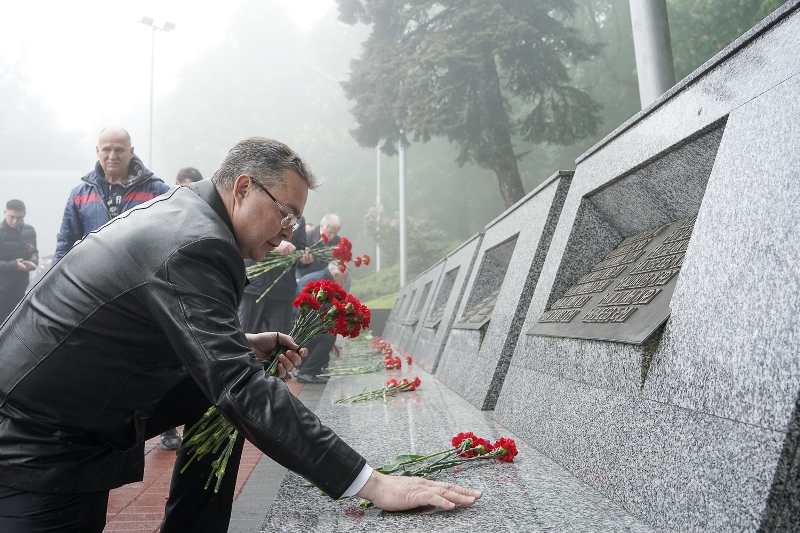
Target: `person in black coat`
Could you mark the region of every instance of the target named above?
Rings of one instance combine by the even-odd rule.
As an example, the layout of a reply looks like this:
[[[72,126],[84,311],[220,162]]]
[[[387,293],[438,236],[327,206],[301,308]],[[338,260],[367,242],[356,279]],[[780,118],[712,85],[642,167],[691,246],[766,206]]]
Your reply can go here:
[[[37,268],[38,260],[38,254],[35,229],[31,226],[24,224],[24,218],[26,214],[25,204],[20,200],[13,199],[7,202],[4,212],[4,219],[0,227],[0,324],[6,319],[24,296],[29,283],[30,277],[29,273]]]
[[[281,268],[276,268],[256,277],[249,278],[249,283],[245,288],[243,298],[239,308],[239,318],[245,333],[256,333],[264,331],[277,331],[288,334],[291,330],[293,310],[292,303],[295,297],[297,286],[297,281],[295,277],[295,263],[286,272]],[[294,231],[290,240],[283,240],[276,250],[283,255],[290,255],[306,247],[306,236],[304,220],[300,217],[298,229]],[[270,285],[271,289],[261,300],[257,301]],[[253,265],[255,261],[247,260],[246,266]]]

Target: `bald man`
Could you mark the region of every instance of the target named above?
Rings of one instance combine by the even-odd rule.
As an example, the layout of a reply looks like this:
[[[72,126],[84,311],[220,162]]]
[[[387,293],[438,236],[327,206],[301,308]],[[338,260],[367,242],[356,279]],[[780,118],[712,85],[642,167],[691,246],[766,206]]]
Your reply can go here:
[[[130,135],[126,130],[118,127],[109,127],[100,132],[96,148],[98,160],[94,170],[81,178],[82,183],[72,190],[65,209],[59,234],[54,262],[60,260],[76,242],[122,213],[169,190],[169,186],[153,174],[134,153]]]

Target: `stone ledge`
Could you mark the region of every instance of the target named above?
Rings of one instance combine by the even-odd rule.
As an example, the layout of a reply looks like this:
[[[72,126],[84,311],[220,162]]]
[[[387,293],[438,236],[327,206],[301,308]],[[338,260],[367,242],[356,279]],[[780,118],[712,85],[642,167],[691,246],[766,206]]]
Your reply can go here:
[[[472,431],[478,435],[493,440],[503,436],[514,438],[520,453],[512,464],[489,462],[469,466],[458,472],[440,473],[435,479],[457,483],[484,491],[484,497],[472,508],[461,508],[451,512],[429,509],[398,513],[387,513],[374,508],[362,510],[356,498],[334,502],[311,488],[302,487],[303,479],[290,472],[284,480],[260,530],[309,532],[338,531],[461,531],[468,528],[489,531],[653,531],[651,527],[639,521],[622,508],[539,452],[493,420],[491,412],[482,412],[415,365],[411,371],[385,372],[331,379],[315,411],[324,424],[331,427],[374,465],[386,463],[400,453],[434,452],[448,447],[451,437],[462,431]],[[400,394],[384,403],[379,400],[357,405],[335,405],[334,400],[370,389],[380,388],[388,377],[411,377],[420,375],[423,384],[418,391]]]

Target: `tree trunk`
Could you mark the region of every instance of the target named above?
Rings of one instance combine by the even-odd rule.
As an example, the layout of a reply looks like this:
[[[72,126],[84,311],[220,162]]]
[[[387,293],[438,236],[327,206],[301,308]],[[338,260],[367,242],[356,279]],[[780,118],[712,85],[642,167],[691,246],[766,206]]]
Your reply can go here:
[[[488,148],[486,158],[478,162],[494,171],[497,177],[501,194],[507,209],[522,198],[525,194],[511,140],[511,128],[509,118],[504,107],[499,78],[493,54],[487,51],[482,70],[482,76],[478,83],[479,104],[482,115],[484,128],[484,140]]]

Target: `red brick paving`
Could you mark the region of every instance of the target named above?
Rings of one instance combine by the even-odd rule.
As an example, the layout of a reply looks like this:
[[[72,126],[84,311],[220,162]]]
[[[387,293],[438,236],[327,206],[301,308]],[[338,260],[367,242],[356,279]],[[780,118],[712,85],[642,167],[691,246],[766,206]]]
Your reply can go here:
[[[130,484],[111,491],[109,501],[105,532],[158,532],[163,515],[165,502],[167,497],[175,456],[175,451],[163,450],[159,448],[160,438],[156,437],[146,442],[145,450],[145,464],[144,479],[140,482]],[[245,442],[242,460],[240,466],[234,498],[238,497],[243,487],[263,454],[249,442]],[[304,385],[290,379],[286,385],[295,396],[299,395]]]

